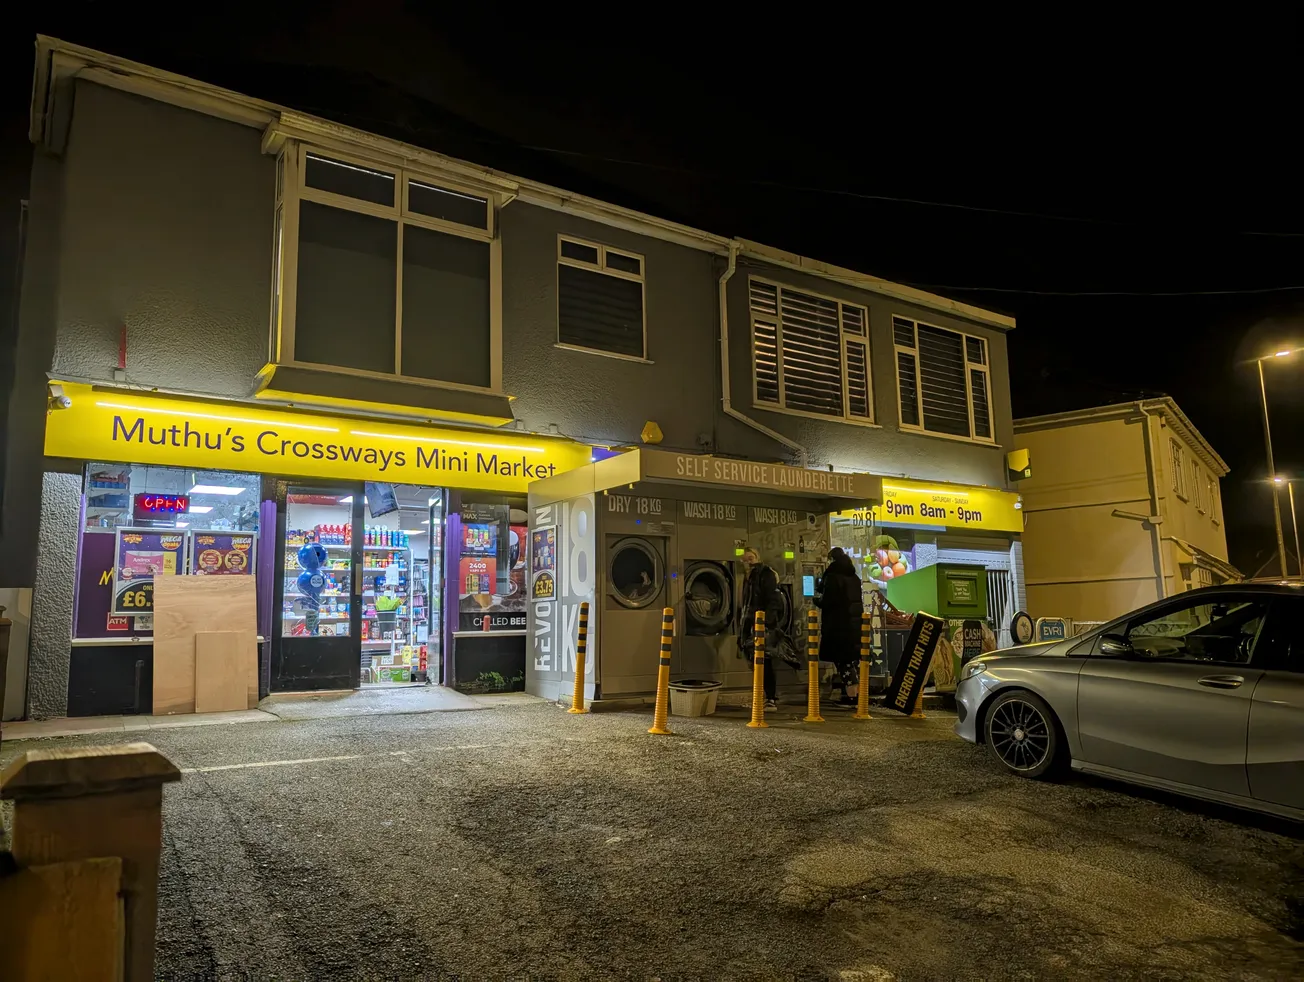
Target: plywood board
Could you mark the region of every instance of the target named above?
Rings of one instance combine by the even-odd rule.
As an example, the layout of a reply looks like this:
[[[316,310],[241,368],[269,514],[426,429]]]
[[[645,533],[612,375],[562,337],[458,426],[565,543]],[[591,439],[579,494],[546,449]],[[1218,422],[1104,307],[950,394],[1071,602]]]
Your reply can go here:
[[[154,613],[153,714],[195,713],[196,634],[215,632],[237,632],[248,635],[247,640],[256,638],[256,588],[253,576],[177,576],[157,577],[155,582]],[[236,708],[252,708],[257,703],[257,664],[256,643],[244,643],[236,655],[247,687],[246,706]]]
[[[195,712],[200,713],[234,711],[248,709],[248,663],[257,640],[251,631],[221,631],[217,632],[198,632],[195,636]]]

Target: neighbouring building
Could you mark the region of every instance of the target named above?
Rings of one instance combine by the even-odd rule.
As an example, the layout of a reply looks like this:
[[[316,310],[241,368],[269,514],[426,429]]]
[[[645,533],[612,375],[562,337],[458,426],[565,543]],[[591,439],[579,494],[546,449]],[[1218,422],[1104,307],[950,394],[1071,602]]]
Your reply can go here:
[[[418,647],[436,683],[522,685],[553,696],[570,689],[577,604],[592,601],[595,621],[639,631],[667,605],[683,620],[675,645],[704,637],[693,670],[721,676],[722,639],[737,630],[735,557],[751,542],[782,568],[794,626],[830,544],[845,545],[874,585],[945,562],[981,568],[990,626],[1002,634],[1023,600],[1020,505],[1004,461],[1014,442],[1006,349],[1012,318],[745,240],[707,233],[44,36],[38,40],[30,138],[35,146],[20,306],[0,586],[30,592],[30,644],[15,656],[6,715],[39,717],[151,711],[154,576],[238,574],[256,579],[260,693],[407,682]],[[640,691],[656,667],[614,670],[601,644],[590,645],[589,696]],[[302,546],[315,541],[327,553],[318,605],[304,603]],[[604,539],[594,540],[594,507],[604,508]]]
[[[1020,482],[1026,520],[1024,552],[1029,610],[1033,616],[1069,617],[1079,622],[1105,621],[1131,609],[1183,591],[1242,578],[1228,561],[1219,482],[1228,467],[1171,398],[1164,397],[1016,420],[1014,428],[1019,444],[1031,453],[1032,476]]]

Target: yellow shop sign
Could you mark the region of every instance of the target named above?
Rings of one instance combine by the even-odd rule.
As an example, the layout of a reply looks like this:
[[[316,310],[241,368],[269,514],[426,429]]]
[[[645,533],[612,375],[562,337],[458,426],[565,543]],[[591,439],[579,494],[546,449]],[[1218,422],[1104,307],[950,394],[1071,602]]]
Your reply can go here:
[[[524,493],[529,483],[591,462],[591,447],[567,441],[525,435],[453,430],[430,426],[308,414],[237,403],[204,402],[130,391],[98,389],[88,385],[60,383],[71,405],[47,413],[45,454],[54,457],[264,473],[314,478],[383,481],[400,484],[438,485]]]
[[[1018,494],[982,487],[917,482],[885,478],[883,482],[883,502],[871,508],[838,513],[843,517],[879,524],[883,523],[1010,532],[1022,532],[1023,523]]]

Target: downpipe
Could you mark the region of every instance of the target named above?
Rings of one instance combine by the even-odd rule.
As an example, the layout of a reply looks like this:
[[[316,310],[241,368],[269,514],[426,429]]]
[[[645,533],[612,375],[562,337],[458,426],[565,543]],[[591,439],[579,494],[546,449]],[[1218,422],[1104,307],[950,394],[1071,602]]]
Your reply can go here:
[[[737,258],[742,249],[742,243],[736,239],[729,242],[727,268],[718,280],[720,331],[719,335],[722,397],[722,408],[726,415],[748,426],[792,450],[803,468],[808,466],[809,454],[803,445],[735,409],[732,404],[730,366],[727,285],[736,272]]]

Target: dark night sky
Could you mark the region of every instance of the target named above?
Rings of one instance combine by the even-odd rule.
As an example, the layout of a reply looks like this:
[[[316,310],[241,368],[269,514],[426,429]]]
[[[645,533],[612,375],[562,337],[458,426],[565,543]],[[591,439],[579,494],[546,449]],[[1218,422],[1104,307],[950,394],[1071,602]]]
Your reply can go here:
[[[3,215],[14,214],[21,187],[32,39],[38,30],[422,145],[728,235],[739,235],[1016,315],[1010,351],[1015,415],[1032,415],[1163,392],[1173,396],[1233,469],[1222,485],[1232,561],[1254,571],[1275,549],[1252,356],[1294,336],[1304,346],[1304,199],[1299,159],[1301,88],[1296,24],[1263,20],[1236,25],[1046,22],[958,24],[944,37],[937,12],[917,24],[841,16],[802,26],[788,14],[766,26],[764,7],[742,8],[717,26],[699,15],[602,33],[568,27],[570,20],[596,23],[565,6],[537,25],[512,15],[475,24],[412,14],[430,3],[227,6],[217,15],[160,23],[123,15],[122,4],[67,3],[6,35]],[[1304,360],[1271,366],[1269,388],[1278,470],[1304,475]]]

